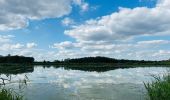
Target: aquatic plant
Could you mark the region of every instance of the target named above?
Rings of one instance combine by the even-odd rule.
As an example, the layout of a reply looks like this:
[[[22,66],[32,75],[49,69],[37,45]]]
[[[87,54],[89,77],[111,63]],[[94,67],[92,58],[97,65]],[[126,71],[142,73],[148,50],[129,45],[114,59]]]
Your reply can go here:
[[[16,92],[15,91],[15,90],[11,88],[12,89],[7,89],[5,85],[6,85],[6,80],[8,84],[9,83],[11,82],[11,75],[6,75],[6,78],[2,78],[0,73],[0,100],[23,100],[23,96],[22,96]],[[28,77],[25,75],[25,78],[23,80],[19,80],[19,89],[22,89],[22,86],[26,86],[27,84]]]
[[[0,90],[0,100],[23,100],[23,97],[13,91],[14,90],[8,89],[3,89],[5,88],[1,89]]]
[[[147,91],[148,99],[151,100],[170,100],[170,73],[167,74],[162,77],[158,76],[153,76],[155,80],[150,83],[144,83],[144,85]]]

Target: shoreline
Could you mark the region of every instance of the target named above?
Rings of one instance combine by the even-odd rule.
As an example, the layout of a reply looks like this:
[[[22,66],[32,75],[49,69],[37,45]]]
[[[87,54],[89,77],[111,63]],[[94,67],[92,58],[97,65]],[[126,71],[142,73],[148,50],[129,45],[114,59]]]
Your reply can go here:
[[[0,63],[0,66],[28,66],[41,65],[56,66],[84,66],[89,67],[93,66],[98,67],[124,67],[122,66],[129,67],[127,66],[131,67],[129,66],[133,67],[135,66],[139,67],[138,66],[142,67],[149,66],[147,67],[152,66],[156,66],[154,67],[159,66],[166,66],[170,67],[170,63],[161,63],[163,62],[159,63],[52,63],[54,62],[47,63],[39,62],[35,62],[33,63]]]

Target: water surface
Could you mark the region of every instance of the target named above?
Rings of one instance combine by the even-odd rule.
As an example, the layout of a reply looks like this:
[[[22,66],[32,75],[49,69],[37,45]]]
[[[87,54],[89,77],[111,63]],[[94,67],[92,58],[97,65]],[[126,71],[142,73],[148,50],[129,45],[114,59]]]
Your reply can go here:
[[[146,92],[143,85],[143,82],[149,82],[154,79],[150,76],[153,75],[162,75],[166,72],[167,68],[165,67],[153,67],[137,68],[117,69],[104,72],[94,72],[96,71],[91,72],[78,70],[67,70],[61,67],[57,68],[53,67],[34,66],[33,69],[25,70],[24,71],[24,72],[12,74],[13,73],[9,73],[7,74],[11,75],[12,82],[12,84],[7,84],[8,88],[15,88],[15,91],[22,94],[26,100],[145,100],[145,94]],[[25,79],[26,76],[28,78],[26,87],[25,85],[19,85],[18,79],[19,80]],[[4,76],[5,72],[2,76],[3,78]]]

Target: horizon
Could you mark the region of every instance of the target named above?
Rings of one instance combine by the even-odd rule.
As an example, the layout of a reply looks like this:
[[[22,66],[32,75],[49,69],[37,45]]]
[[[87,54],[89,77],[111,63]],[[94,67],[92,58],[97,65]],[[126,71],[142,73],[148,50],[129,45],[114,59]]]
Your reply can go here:
[[[53,61],[49,61],[50,62],[60,61],[69,60],[67,59],[71,60],[76,59],[89,58],[100,58],[98,57],[102,58],[105,58],[117,60],[122,60],[135,61],[170,61],[170,59],[162,60],[146,60],[140,59],[142,60],[128,59],[117,59],[112,57],[100,56],[87,56],[83,57],[72,58],[58,59],[54,59]],[[26,57],[30,58],[28,57],[33,58],[34,60],[34,62],[42,62],[47,61],[48,62],[48,60],[45,59],[40,61],[35,59],[34,57],[33,56],[29,56],[29,57],[28,56],[18,55],[13,55],[9,54],[5,56],[0,55],[0,57],[16,57],[14,56],[22,57]]]
[[[108,0],[107,2],[102,0],[98,0],[94,1],[90,0],[54,0],[50,1],[46,0],[20,0],[16,1],[8,0],[0,0],[0,8],[3,10],[0,10],[0,55],[5,56],[9,54],[23,56],[34,57],[36,61],[41,61],[45,60],[49,61],[60,60],[70,58],[95,57],[98,56],[107,57],[117,59],[140,60],[146,60],[157,61],[166,60],[170,59],[170,18],[170,0]]]

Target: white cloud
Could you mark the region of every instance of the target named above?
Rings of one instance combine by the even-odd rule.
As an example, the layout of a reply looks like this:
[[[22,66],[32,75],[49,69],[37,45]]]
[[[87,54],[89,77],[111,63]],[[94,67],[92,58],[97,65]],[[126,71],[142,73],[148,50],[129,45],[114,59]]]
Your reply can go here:
[[[6,43],[1,45],[0,46],[0,50],[7,51],[19,49],[21,49],[25,46],[24,45],[19,43],[15,44],[12,44]]]
[[[166,57],[168,59],[170,58],[168,56],[170,56],[170,50],[159,50],[158,52],[156,52],[153,54],[154,57],[161,57],[165,59],[164,57]],[[169,55],[167,56],[167,55]],[[168,58],[167,57],[168,57]]]
[[[88,11],[89,7],[89,4],[85,2],[83,1],[85,0],[73,0],[75,4],[80,6],[82,12],[87,11]]]
[[[10,35],[0,35],[0,54],[7,55],[7,54],[16,55],[31,56],[35,56],[37,60],[41,58],[42,57],[44,52],[41,52],[41,57],[38,55],[40,55],[40,51],[42,50],[38,49],[32,49],[37,46],[37,44],[32,42],[24,44],[20,43],[14,43],[13,38],[16,36]]]
[[[12,45],[11,44],[10,49],[20,49],[24,47],[25,46],[19,43],[16,44]]]
[[[29,48],[33,48],[37,46],[37,44],[32,42],[33,43],[27,43],[26,47],[27,45],[27,48],[31,49]]]
[[[124,8],[120,8],[119,12],[115,12],[109,15],[104,16],[100,18],[88,20],[85,23],[78,26],[74,26],[73,29],[65,31],[65,34],[70,36],[74,38],[78,41],[102,41],[100,40],[107,41],[122,40],[130,38],[135,36],[148,35],[159,35],[166,34],[170,35],[170,4],[169,0],[161,0],[156,6],[155,8],[140,7],[132,8],[134,9]]]
[[[139,41],[138,44],[141,45],[157,45],[166,44],[170,44],[170,41],[166,40],[151,40],[149,41]]]
[[[40,20],[48,18],[55,18],[62,17],[62,16],[70,14],[72,9],[72,4],[74,4],[80,6],[80,8],[84,10],[88,8],[84,5],[89,5],[84,2],[85,1],[79,0],[49,0],[51,1],[47,0],[0,0],[0,30],[9,30],[22,28],[28,26],[28,20]],[[83,9],[82,7],[83,5]],[[78,3],[79,2],[81,3]]]
[[[170,48],[164,48],[169,46],[170,41],[166,40],[149,40],[147,41],[141,41],[129,43],[115,43],[103,41],[97,41],[95,42],[91,41],[87,41],[75,42],[75,43],[67,41],[59,43],[55,43],[52,47],[58,50],[54,53],[54,54],[59,57],[64,58],[70,57],[71,58],[79,57],[92,56],[104,56],[111,57],[119,59],[136,59],[143,60],[141,59],[150,60],[157,60],[166,59],[170,56],[168,53],[169,50],[170,52]],[[158,56],[160,55],[160,52],[161,49],[167,52],[165,53],[161,53],[162,54],[164,54],[164,56]],[[163,46],[164,49],[162,49]]]
[[[169,46],[169,44],[157,44],[157,42],[156,41],[154,45],[153,43],[149,46],[145,46],[149,44],[145,43],[146,44],[133,43],[115,44],[102,41],[94,43],[95,42],[89,42],[75,43],[67,41],[64,42],[58,43],[56,43],[49,47],[51,47],[50,51],[48,50],[39,49],[35,48],[29,48],[28,49],[27,44],[19,44],[21,43],[13,44],[6,44],[0,45],[0,52],[1,52],[5,51],[6,53],[4,54],[20,55],[28,56],[32,56],[37,60],[39,61],[48,60],[52,61],[58,59],[72,58],[78,57],[93,56],[104,56],[111,57],[119,59],[136,59],[143,60],[141,59],[150,60],[156,60],[169,59],[170,54],[170,50],[168,48],[166,49],[162,49],[158,47],[155,47],[155,45],[161,46],[162,45]],[[151,41],[155,41],[157,40],[153,40]]]
[[[12,39],[16,36],[10,35],[0,35],[0,51],[8,51],[14,49],[19,49],[23,47],[25,45],[23,45],[19,43],[15,43],[17,44],[13,43],[12,44]]]
[[[65,18],[60,22],[65,26],[68,26],[74,24],[75,23],[73,19],[67,17]]]
[[[86,11],[88,11],[89,7],[89,4],[87,3],[85,3],[81,5],[81,8],[83,12]]]
[[[95,41],[97,42],[91,41],[86,41],[76,42],[66,41],[59,43],[54,43],[51,47],[51,51],[34,48],[35,46],[36,48],[37,44],[33,42],[30,42],[25,44],[17,43],[13,43],[12,39],[16,36],[8,35],[0,35],[1,39],[3,40],[0,44],[0,53],[5,55],[6,54],[18,55],[31,56],[35,57],[36,60],[50,60],[52,61],[56,59],[74,58],[76,57],[95,56],[104,56],[117,58],[122,59],[139,59],[154,60],[167,59],[170,55],[169,51],[170,52],[169,48],[165,49],[161,49],[160,46],[168,47],[170,42],[170,41],[166,40],[155,40],[141,41],[130,43],[123,43],[125,42],[119,43],[115,43],[104,41]]]
[[[136,36],[145,35],[159,35],[166,34],[170,35],[170,2],[167,0],[161,0],[156,6],[155,8],[138,7],[133,9],[124,8],[120,8],[120,11],[95,19],[88,20],[83,24],[77,26],[73,26],[72,30],[66,30],[64,33],[76,39],[76,42],[66,41],[59,43],[54,43],[50,49],[51,51],[33,48],[37,46],[37,44],[32,42],[24,44],[18,43],[12,43],[11,40],[14,36],[6,35],[0,35],[0,52],[4,52],[19,55],[30,56],[34,56],[36,60],[48,60],[63,59],[68,57],[71,58],[89,56],[104,56],[117,58],[122,59],[137,59],[154,60],[167,59],[170,55],[170,48],[168,48],[170,41],[162,39],[158,40],[139,41],[135,42],[135,41],[122,42],[122,41]],[[4,6],[0,6],[0,8],[5,9],[0,11],[0,30],[9,29],[20,28],[24,27],[29,24],[27,20],[40,20],[46,18],[60,17],[69,14],[71,11],[71,4],[77,5],[81,7],[86,6],[81,10],[89,8],[87,4],[82,0],[64,0],[58,1],[53,0],[50,2],[45,0],[40,2],[40,0],[34,1],[34,3],[29,3],[33,0],[27,1],[26,0],[20,1],[21,0],[16,1],[8,0],[4,1],[0,0],[0,5]],[[64,25],[72,25],[75,21],[71,19],[67,17],[61,22]],[[15,6],[8,7],[10,2],[10,4],[17,5],[17,8],[12,8]],[[62,6],[63,11],[58,8]],[[164,48],[160,48],[160,46],[164,46]],[[27,3],[33,5],[26,5]],[[61,4],[64,3],[64,5]]]
[[[12,41],[11,40],[11,38],[15,37],[12,35],[0,35],[0,43],[4,43]]]
[[[15,50],[13,51],[20,49],[21,50],[26,48],[30,49],[37,46],[37,44],[33,42],[25,44],[18,43],[14,43],[13,38],[16,36],[10,35],[0,35],[0,50],[5,51],[9,51],[9,54],[11,50]]]
[[[64,49],[73,49],[77,47],[78,47],[79,44],[78,43],[74,43],[70,41],[66,41],[59,43],[55,43],[51,46],[49,47],[54,48],[56,48],[61,50]]]

